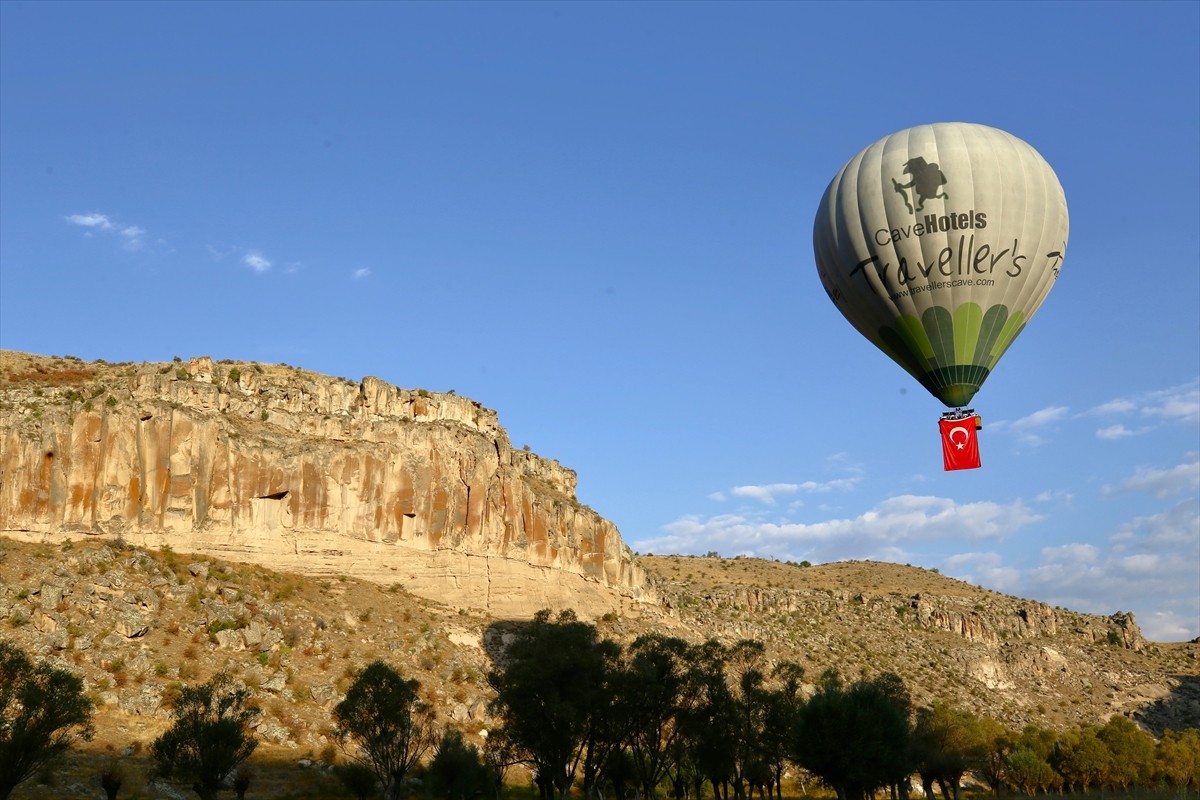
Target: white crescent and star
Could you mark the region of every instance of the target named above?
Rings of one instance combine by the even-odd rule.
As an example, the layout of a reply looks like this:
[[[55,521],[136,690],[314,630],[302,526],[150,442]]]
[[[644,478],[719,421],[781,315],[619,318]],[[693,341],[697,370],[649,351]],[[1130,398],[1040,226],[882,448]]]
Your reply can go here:
[[[965,444],[969,441],[969,434],[966,428],[961,426],[955,426],[950,429],[947,435],[948,440],[953,444],[955,444],[956,449],[960,450],[965,448]],[[964,438],[962,442],[955,442],[955,433],[962,433]]]

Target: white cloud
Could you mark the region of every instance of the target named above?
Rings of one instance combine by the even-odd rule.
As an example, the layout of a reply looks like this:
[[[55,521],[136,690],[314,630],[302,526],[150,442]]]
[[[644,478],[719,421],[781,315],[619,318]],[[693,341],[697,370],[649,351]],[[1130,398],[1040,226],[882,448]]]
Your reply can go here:
[[[68,222],[87,229],[86,236],[91,236],[93,232],[99,231],[118,236],[122,242],[124,249],[131,251],[141,250],[145,243],[146,230],[140,226],[129,224],[118,224],[108,215],[96,212],[85,214],[75,214],[64,217]]]
[[[1068,416],[1070,409],[1065,406],[1052,406],[1034,412],[1024,417],[1014,421],[1001,421],[994,424],[992,428],[998,430],[1010,430],[1016,434],[1021,441],[1027,444],[1036,446],[1042,443],[1042,438],[1036,431],[1061,420]]]
[[[1138,517],[1122,525],[1110,539],[1114,552],[1123,552],[1133,549],[1146,549],[1153,552],[1179,551],[1187,558],[1196,563],[1200,573],[1200,500],[1192,497],[1178,503],[1174,506],[1156,514]]]
[[[769,505],[774,505],[776,501],[776,496],[795,493],[800,487],[796,484],[784,484],[780,483],[761,486],[750,485],[733,487],[730,491],[732,495],[739,497],[748,497]]]
[[[1004,565],[1001,556],[994,552],[970,552],[950,556],[944,560],[942,568],[947,574],[956,576],[960,579],[976,585],[988,587],[1000,592],[1008,592],[1020,584],[1020,571],[1016,568]]]
[[[1045,426],[1062,419],[1069,413],[1069,408],[1064,406],[1057,406],[1044,408],[1011,423],[1012,430],[1023,431]]]
[[[799,485],[799,489],[812,493],[825,493],[833,491],[848,491],[853,489],[861,481],[861,477],[858,476],[850,478],[836,479],[822,482],[808,481],[804,482]]]
[[[1075,496],[1070,491],[1064,490],[1047,490],[1040,493],[1034,498],[1034,502],[1041,503],[1045,503],[1058,502],[1064,506],[1071,507]]]
[[[1191,424],[1200,424],[1200,385],[1196,382],[1157,392],[1149,393],[1142,409],[1142,414],[1166,422],[1179,422]]]
[[[1097,560],[1098,554],[1096,549],[1093,545],[1080,543],[1071,544],[1042,548],[1041,553],[1044,560],[1069,562],[1075,564],[1088,564],[1093,563]]]
[[[1145,637],[1152,641],[1165,642],[1173,642],[1188,641],[1195,638],[1198,632],[1195,624],[1196,614],[1187,612],[1179,613],[1168,610],[1160,610],[1136,617]]]
[[[89,228],[93,228],[101,230],[109,230],[114,227],[106,215],[98,213],[91,213],[89,214],[76,214],[67,216],[66,219],[73,224]]]
[[[1088,411],[1087,413],[1093,415],[1109,415],[1125,413],[1129,413],[1136,410],[1137,406],[1133,401],[1126,399],[1117,399],[1103,404]]]
[[[960,503],[948,498],[905,495],[891,498],[857,517],[809,523],[765,519],[745,514],[724,514],[706,518],[697,514],[683,517],[663,527],[665,535],[633,543],[641,552],[703,553],[711,551],[767,557],[831,561],[849,558],[867,558],[902,562],[911,558],[908,548],[948,540],[1003,538],[1041,518],[1019,501],[1006,504],[987,502]]]
[[[127,249],[134,250],[140,249],[144,243],[145,229],[135,225],[131,225],[121,229],[120,234],[125,240],[125,245]]]
[[[1146,432],[1148,428],[1141,428],[1137,430],[1132,430],[1126,427],[1122,424],[1117,424],[1111,425],[1096,431],[1097,438],[1109,440],[1114,440],[1126,438],[1139,435]]]
[[[1152,641],[1180,641],[1195,638],[1200,630],[1200,499],[1190,498],[1158,514],[1134,519],[1122,526],[1109,540],[1109,547],[1085,542],[1073,542],[1041,548],[1035,564],[1020,569],[1009,564],[997,553],[964,552],[943,560],[943,571],[971,583],[1083,612],[1108,615],[1120,611],[1134,611],[1144,635]]]
[[[354,280],[360,280],[370,276],[372,273],[370,269],[366,268],[359,268],[354,271],[352,276]]]
[[[269,270],[272,266],[271,262],[257,251],[252,250],[245,253],[242,258],[242,262],[258,273],[263,273]]]
[[[1115,399],[1090,409],[1087,415],[1100,416],[1135,415],[1162,423],[1175,423],[1196,424],[1200,423],[1200,378],[1187,383],[1165,389],[1148,391],[1135,396]]]
[[[762,485],[745,485],[732,487],[729,492],[732,496],[750,498],[768,505],[774,505],[780,496],[795,494],[799,492],[814,494],[853,490],[862,480],[862,470],[856,467],[851,467],[846,470],[853,473],[851,477],[820,481],[805,481],[801,483],[778,483]],[[725,493],[719,492],[710,495],[710,499],[725,499]]]
[[[1106,489],[1111,494],[1130,492],[1145,492],[1159,498],[1165,498],[1184,492],[1200,493],[1200,453],[1188,453],[1186,462],[1164,469],[1156,469],[1141,467],[1137,469],[1134,475],[1121,482],[1118,487]]]

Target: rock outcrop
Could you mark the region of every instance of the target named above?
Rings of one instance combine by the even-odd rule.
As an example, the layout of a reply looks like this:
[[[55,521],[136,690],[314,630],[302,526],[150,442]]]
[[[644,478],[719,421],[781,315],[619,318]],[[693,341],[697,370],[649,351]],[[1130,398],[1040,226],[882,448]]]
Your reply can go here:
[[[308,574],[348,574],[403,588],[454,607],[482,608],[498,616],[569,604],[582,614],[600,614],[622,605],[632,609],[653,595],[614,525],[576,500],[576,473],[556,462],[513,447],[493,410],[454,394],[401,389],[371,376],[357,383],[287,367],[195,359],[168,364],[113,365],[2,352],[0,366],[0,531],[34,540],[97,535],[184,552],[202,552]]]
[[[1127,715],[1154,731],[1194,724],[1200,698],[1196,646],[1147,642],[1132,613],[1088,614],[991,591],[911,565],[849,561],[807,566],[754,559],[688,556],[643,556],[639,558],[657,589],[667,618],[659,626],[688,635],[697,629],[728,644],[747,638],[764,643],[769,653],[801,663],[810,681],[832,667],[847,676],[887,670],[903,676],[917,704],[944,701],[985,714],[1017,729],[1032,722],[1062,725],[1101,724],[1113,714]]]

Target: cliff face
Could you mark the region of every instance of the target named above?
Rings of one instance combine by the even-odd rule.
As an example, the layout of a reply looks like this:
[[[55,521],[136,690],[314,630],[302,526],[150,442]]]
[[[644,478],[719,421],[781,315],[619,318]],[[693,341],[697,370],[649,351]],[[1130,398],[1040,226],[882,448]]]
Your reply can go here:
[[[292,368],[196,359],[170,364],[113,365],[0,352],[0,530],[35,539],[87,535],[121,537],[132,543],[264,563],[277,570],[361,576],[454,606],[478,608],[500,615],[569,604],[583,613],[603,613],[631,600],[650,599],[644,577],[612,524],[575,500],[576,473],[555,462],[512,447],[494,412],[469,399],[447,394],[403,390],[370,376],[357,384]]]

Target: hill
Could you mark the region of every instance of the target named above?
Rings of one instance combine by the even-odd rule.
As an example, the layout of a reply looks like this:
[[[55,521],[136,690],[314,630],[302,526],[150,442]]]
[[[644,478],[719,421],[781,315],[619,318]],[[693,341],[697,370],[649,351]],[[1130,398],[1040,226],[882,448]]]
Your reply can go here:
[[[301,782],[323,797],[339,790],[321,765],[339,759],[331,735],[330,712],[362,665],[381,658],[421,683],[422,696],[437,708],[440,725],[460,728],[478,744],[493,725],[485,677],[510,621],[435,603],[402,590],[344,576],[312,578],[241,564],[125,545],[65,539],[54,546],[0,539],[0,635],[36,656],[82,675],[97,707],[97,737],[70,761],[49,787],[22,788],[22,797],[89,797],[99,765],[119,756],[139,786],[149,773],[146,748],[169,724],[169,702],[181,685],[201,682],[219,670],[229,670],[253,690],[264,711],[257,733],[263,743],[255,759],[262,796],[289,796]],[[892,670],[903,677],[917,702],[950,701],[1019,728],[1028,722],[1052,728],[1101,721],[1115,713],[1128,714],[1152,731],[1196,725],[1200,717],[1200,645],[1144,643],[1129,617],[1098,618],[1006,597],[917,568],[865,562],[804,567],[757,560],[664,556],[644,558],[649,577],[663,589],[663,605],[629,618],[610,613],[594,621],[603,636],[626,643],[641,632],[658,631],[694,640],[758,638],[771,656],[800,662],[811,681],[829,667],[853,677]]]
[[[120,755],[144,774],[146,746],[168,725],[170,700],[180,687],[229,669],[254,690],[265,711],[259,727],[263,796],[282,797],[302,783],[318,796],[339,791],[319,766],[338,757],[330,737],[330,711],[363,665],[381,658],[420,682],[442,725],[459,727],[476,743],[492,728],[485,677],[509,627],[543,608],[573,608],[619,643],[653,630],[694,641],[757,639],[772,658],[799,662],[810,685],[829,667],[851,678],[891,671],[903,677],[916,702],[949,701],[1017,728],[1029,723],[1061,728],[1127,715],[1151,731],[1200,725],[1200,643],[1147,643],[1132,614],[1089,615],[993,592],[916,567],[869,562],[805,565],[740,558],[634,555],[610,523],[575,500],[573,471],[512,446],[492,412],[465,398],[403,390],[369,378],[357,384],[288,367],[196,359],[168,364],[113,364],[0,352],[0,637],[83,676],[99,708],[97,737],[52,787],[22,789],[30,797],[91,797],[96,763]]]

